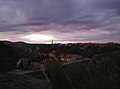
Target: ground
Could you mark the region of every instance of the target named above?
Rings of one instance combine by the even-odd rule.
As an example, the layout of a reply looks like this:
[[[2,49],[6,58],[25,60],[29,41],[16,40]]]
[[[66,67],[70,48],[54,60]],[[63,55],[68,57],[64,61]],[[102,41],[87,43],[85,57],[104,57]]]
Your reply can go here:
[[[0,75],[0,89],[31,89],[26,87],[25,88],[24,84],[17,82],[13,82],[9,81],[5,75]]]

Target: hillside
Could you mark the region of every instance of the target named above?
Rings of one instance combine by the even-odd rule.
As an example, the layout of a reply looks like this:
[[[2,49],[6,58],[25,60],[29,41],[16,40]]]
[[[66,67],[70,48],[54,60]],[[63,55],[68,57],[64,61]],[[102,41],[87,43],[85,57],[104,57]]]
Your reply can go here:
[[[2,42],[0,42],[0,72],[6,72],[10,70],[16,66],[16,63],[17,59],[16,61],[17,54],[13,48],[7,45]]]
[[[120,51],[117,51],[109,53],[95,55],[95,56],[91,58],[91,61],[76,63],[70,65],[66,65],[64,68],[67,75],[71,80],[73,84],[76,88],[77,89],[120,89],[120,84],[119,86],[120,78]]]

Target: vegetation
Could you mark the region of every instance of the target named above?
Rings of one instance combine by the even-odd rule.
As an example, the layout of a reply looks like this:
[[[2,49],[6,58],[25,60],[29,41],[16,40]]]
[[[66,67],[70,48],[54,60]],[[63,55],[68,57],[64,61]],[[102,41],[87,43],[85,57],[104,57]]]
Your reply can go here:
[[[112,46],[106,46],[100,47],[91,45],[89,46],[88,46],[83,49],[83,53],[81,54],[85,57],[87,57],[91,58],[95,55],[98,54],[102,54],[110,52],[114,52],[115,51],[120,50],[120,48],[119,48]]]
[[[25,74],[33,77],[34,77],[38,79],[41,79],[46,80],[45,76],[44,76],[43,72],[39,71],[41,72],[36,72]]]
[[[63,68],[65,68],[66,75],[67,74],[72,81],[74,85],[76,88],[77,89],[120,89],[120,84],[119,86],[120,80],[120,51],[115,51],[117,52],[108,53],[94,56],[91,60],[92,61],[86,62],[75,63],[71,65],[67,65]]]
[[[69,82],[66,77],[62,66],[60,62],[56,60],[49,62],[47,66],[49,70],[50,74],[49,72],[50,76],[49,74],[51,80],[53,84],[53,89],[71,89],[71,87],[69,83]]]
[[[9,46],[4,44],[1,42],[0,43],[0,72],[6,72],[14,68],[15,68],[16,64],[16,60],[17,62],[16,58],[18,57],[17,54],[12,47]]]

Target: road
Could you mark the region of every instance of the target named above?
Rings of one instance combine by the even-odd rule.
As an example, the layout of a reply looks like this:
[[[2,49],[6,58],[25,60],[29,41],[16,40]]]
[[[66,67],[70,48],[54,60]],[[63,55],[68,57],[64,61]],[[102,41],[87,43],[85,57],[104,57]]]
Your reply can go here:
[[[39,71],[43,72],[44,75],[47,81],[50,82],[50,80],[45,72],[46,68],[44,68],[40,70],[25,70],[27,71],[18,70],[18,69],[11,72],[10,73],[18,74],[22,75],[35,72],[39,72]]]

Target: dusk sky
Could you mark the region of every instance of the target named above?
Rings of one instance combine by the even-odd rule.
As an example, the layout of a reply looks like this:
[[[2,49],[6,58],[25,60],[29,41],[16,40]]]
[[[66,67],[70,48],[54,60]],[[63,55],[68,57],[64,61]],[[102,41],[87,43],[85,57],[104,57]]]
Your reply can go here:
[[[64,43],[71,42],[120,42],[120,0],[0,0],[0,40],[18,41],[22,41],[30,43],[47,43],[52,41],[50,40],[54,40],[54,42],[66,42]]]

